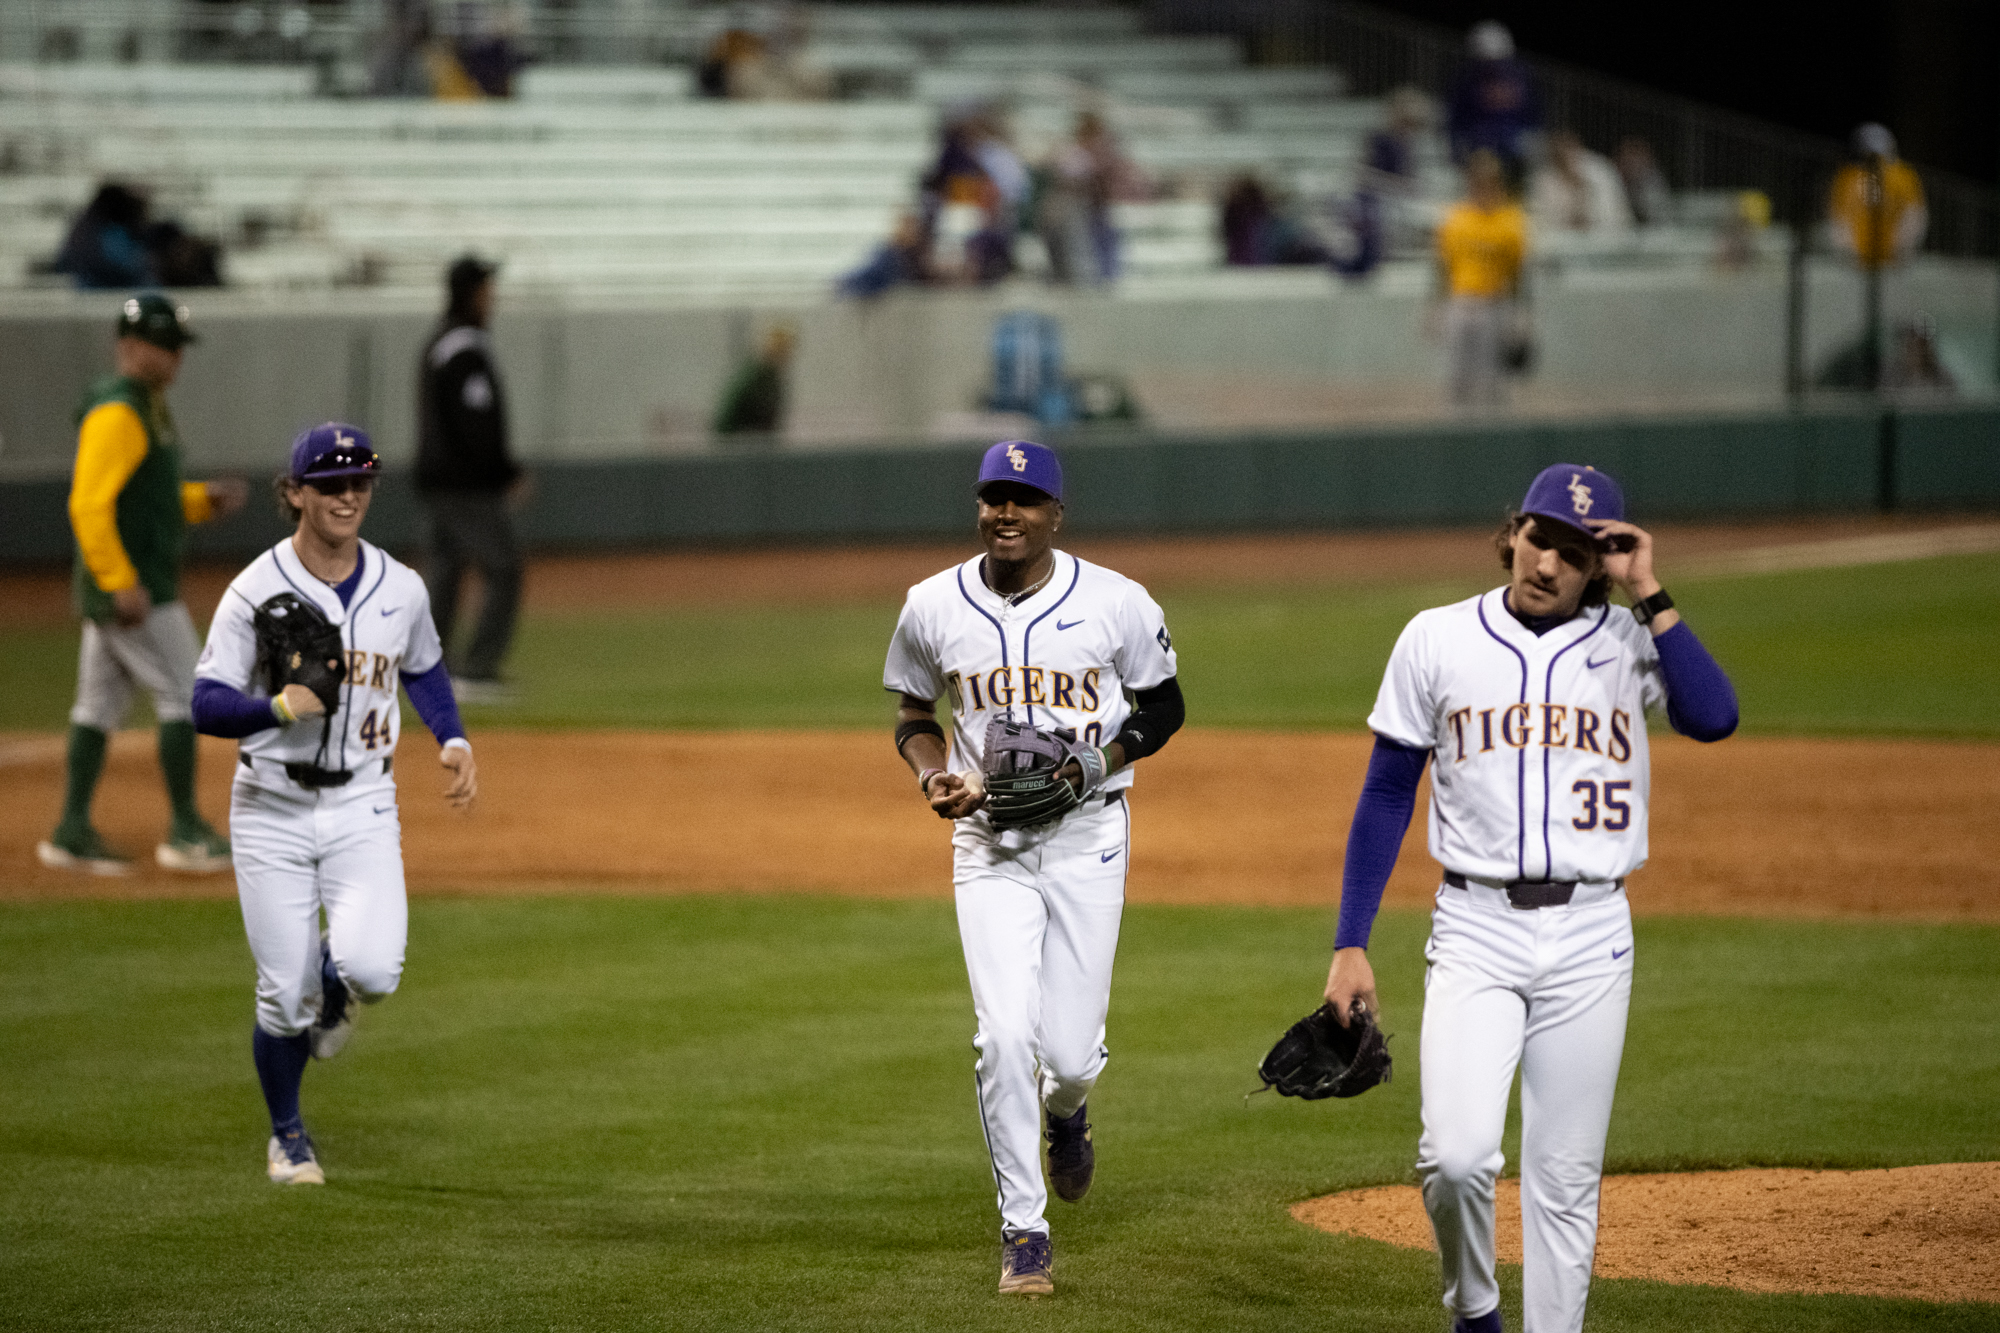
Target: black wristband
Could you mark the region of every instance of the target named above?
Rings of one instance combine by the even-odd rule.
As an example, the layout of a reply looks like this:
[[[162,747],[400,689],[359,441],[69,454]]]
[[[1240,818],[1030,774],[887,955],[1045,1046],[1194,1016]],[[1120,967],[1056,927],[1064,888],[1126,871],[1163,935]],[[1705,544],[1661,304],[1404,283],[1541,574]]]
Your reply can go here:
[[[1675,602],[1663,587],[1661,590],[1632,606],[1632,613],[1640,625],[1648,625],[1659,613],[1674,607]]]
[[[894,736],[896,750],[900,755],[907,741],[917,735],[934,735],[942,742],[946,737],[942,728],[935,720],[926,718],[900,721],[896,726]]]

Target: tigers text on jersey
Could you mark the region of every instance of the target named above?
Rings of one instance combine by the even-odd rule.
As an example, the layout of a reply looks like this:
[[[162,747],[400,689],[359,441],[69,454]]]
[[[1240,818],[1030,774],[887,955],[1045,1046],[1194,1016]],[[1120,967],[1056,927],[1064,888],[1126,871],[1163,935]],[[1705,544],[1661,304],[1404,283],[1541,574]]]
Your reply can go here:
[[[274,595],[288,591],[313,604],[342,633],[349,669],[324,753],[320,749],[323,719],[315,716],[255,733],[240,742],[242,753],[279,762],[315,763],[332,770],[354,770],[393,754],[400,723],[400,672],[421,674],[441,661],[442,648],[431,617],[426,588],[417,573],[364,540],[360,544],[363,569],[349,606],[343,607],[335,590],[306,570],[288,537],[262,554],[233,579],[216,610],[195,674],[257,696],[272,693],[258,671],[253,616],[256,607]]]
[[[981,768],[985,730],[993,716],[1008,716],[1046,729],[1073,728],[1082,742],[1108,744],[1131,711],[1126,693],[1154,688],[1176,675],[1176,659],[1161,610],[1141,585],[1113,571],[1056,550],[1052,575],[1041,589],[1015,606],[988,588],[982,577],[982,555],[932,577],[911,588],[891,642],[884,674],[885,688],[931,701],[949,693],[953,714],[953,764],[962,771]],[[1104,784],[1113,790],[1131,786],[1129,765]]]
[[[1666,692],[1652,635],[1621,607],[1594,607],[1539,638],[1513,617],[1499,589],[1459,603],[1422,612],[1408,624],[1394,647],[1368,727],[1397,744],[1433,750],[1429,851],[1445,868],[1476,879],[1607,881],[1627,875],[1646,861],[1649,766],[1645,711],[1665,704]]]

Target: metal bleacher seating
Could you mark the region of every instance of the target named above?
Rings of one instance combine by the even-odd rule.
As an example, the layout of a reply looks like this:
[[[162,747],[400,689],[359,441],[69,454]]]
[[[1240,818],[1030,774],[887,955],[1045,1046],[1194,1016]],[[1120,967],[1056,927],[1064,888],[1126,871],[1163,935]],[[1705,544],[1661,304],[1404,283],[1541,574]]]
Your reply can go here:
[[[60,281],[31,274],[102,179],[126,179],[150,188],[158,211],[225,241],[227,279],[241,288],[434,287],[442,263],[469,247],[505,260],[511,281],[582,294],[631,294],[666,301],[820,293],[882,238],[934,152],[939,111],[972,100],[1004,99],[1022,152],[1032,160],[1059,140],[1085,105],[1105,113],[1142,171],[1177,187],[1168,199],[1119,206],[1132,275],[1189,280],[1219,266],[1213,199],[1230,176],[1249,169],[1305,194],[1349,187],[1361,137],[1382,115],[1377,102],[1341,97],[1341,76],[1326,67],[1250,67],[1232,38],[1148,36],[1128,10],[880,5],[812,9],[808,64],[900,95],[828,102],[695,101],[687,66],[543,65],[527,71],[512,100],[456,103],[318,96],[312,67],[208,64],[0,66],[0,290]],[[1439,197],[1451,184],[1435,149],[1425,179]]]

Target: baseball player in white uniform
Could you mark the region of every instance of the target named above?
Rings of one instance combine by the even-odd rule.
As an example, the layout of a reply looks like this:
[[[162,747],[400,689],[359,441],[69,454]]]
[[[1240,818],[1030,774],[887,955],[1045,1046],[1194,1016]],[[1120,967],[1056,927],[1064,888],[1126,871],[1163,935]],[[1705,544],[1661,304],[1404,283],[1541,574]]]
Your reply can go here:
[[[476,795],[476,768],[455,705],[423,582],[415,572],[358,536],[380,464],[365,433],[349,425],[328,422],[294,441],[290,470],[278,480],[280,500],[298,521],[295,533],[261,555],[231,582],[216,611],[197,669],[194,715],[201,732],[241,740],[231,811],[234,864],[243,916],[258,975],[252,1052],[272,1122],[266,1169],[273,1182],[324,1184],[324,1174],[299,1112],[299,1088],[309,1057],[331,1058],[351,1033],[351,1001],[373,1004],[396,990],[404,961],[407,914],[393,758],[399,734],[399,684],[442,746],[439,758],[450,775],[445,797],[462,808]],[[257,607],[285,593],[309,604],[340,632],[348,671],[330,715],[315,694],[301,683],[267,694],[253,622]]]
[[[1093,1179],[1095,1153],[1085,1103],[1107,1060],[1105,1024],[1129,858],[1131,763],[1158,750],[1184,719],[1174,651],[1159,605],[1133,580],[1053,548],[1064,514],[1061,470],[1054,452],[1033,442],[995,444],[984,457],[977,479],[977,528],[986,551],[911,588],[889,648],[883,684],[901,697],[895,741],[932,810],[953,822],[955,899],[977,1022],[975,1075],[980,1116],[996,1183],[1003,1235],[1000,1291],[1034,1296],[1054,1291],[1041,1153],[1044,1122],[1049,1135],[1049,1181],[1065,1201],[1081,1200]],[[1106,759],[1096,787],[1072,764],[1065,766],[1083,802],[1054,823],[1001,831],[984,814],[983,739],[994,717],[1073,732]],[[953,717],[949,758],[935,703],[947,696]]]
[[[1738,705],[1727,677],[1675,611],[1654,574],[1652,537],[1626,520],[1622,493],[1612,477],[1582,465],[1558,464],[1542,471],[1497,538],[1509,585],[1417,616],[1397,640],[1369,724],[1377,740],[1347,846],[1336,951],[1324,994],[1338,1013],[1377,1002],[1365,945],[1427,766],[1431,774],[1430,854],[1444,866],[1429,939],[1420,1053],[1422,1127],[1417,1168],[1442,1261],[1443,1299],[1457,1330],[1492,1333],[1502,1328],[1494,1266],[1494,1191],[1510,1089],[1518,1065],[1522,1081],[1521,1199],[1524,1240],[1524,1324],[1529,1333],[1573,1333],[1581,1328],[1593,1264],[1602,1158],[1624,1038],[1633,965],[1633,938],[1623,879],[1646,862],[1649,771],[1646,711],[1663,707],[1674,730],[1705,742],[1734,732]],[[1632,598],[1631,612],[1606,603],[1612,584]]]

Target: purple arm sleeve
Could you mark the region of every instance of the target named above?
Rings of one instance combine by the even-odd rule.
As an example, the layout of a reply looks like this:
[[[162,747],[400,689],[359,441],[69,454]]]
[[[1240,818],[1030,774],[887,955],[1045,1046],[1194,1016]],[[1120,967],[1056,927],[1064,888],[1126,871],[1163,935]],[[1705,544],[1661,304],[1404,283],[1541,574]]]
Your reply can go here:
[[[1407,747],[1377,736],[1347,842],[1335,948],[1366,947],[1376,914],[1414,811],[1416,792],[1432,751]]]
[[[1669,723],[1675,731],[1701,742],[1720,741],[1733,733],[1739,722],[1739,708],[1731,681],[1684,621],[1654,639],[1668,694],[1667,707]]]
[[[194,684],[192,703],[193,721],[198,732],[216,737],[241,739],[278,725],[267,697],[248,695],[222,682],[198,677]]]
[[[400,672],[402,684],[418,714],[440,744],[453,739],[464,739],[465,733],[458,712],[449,675],[445,665],[441,662],[424,673]]]

